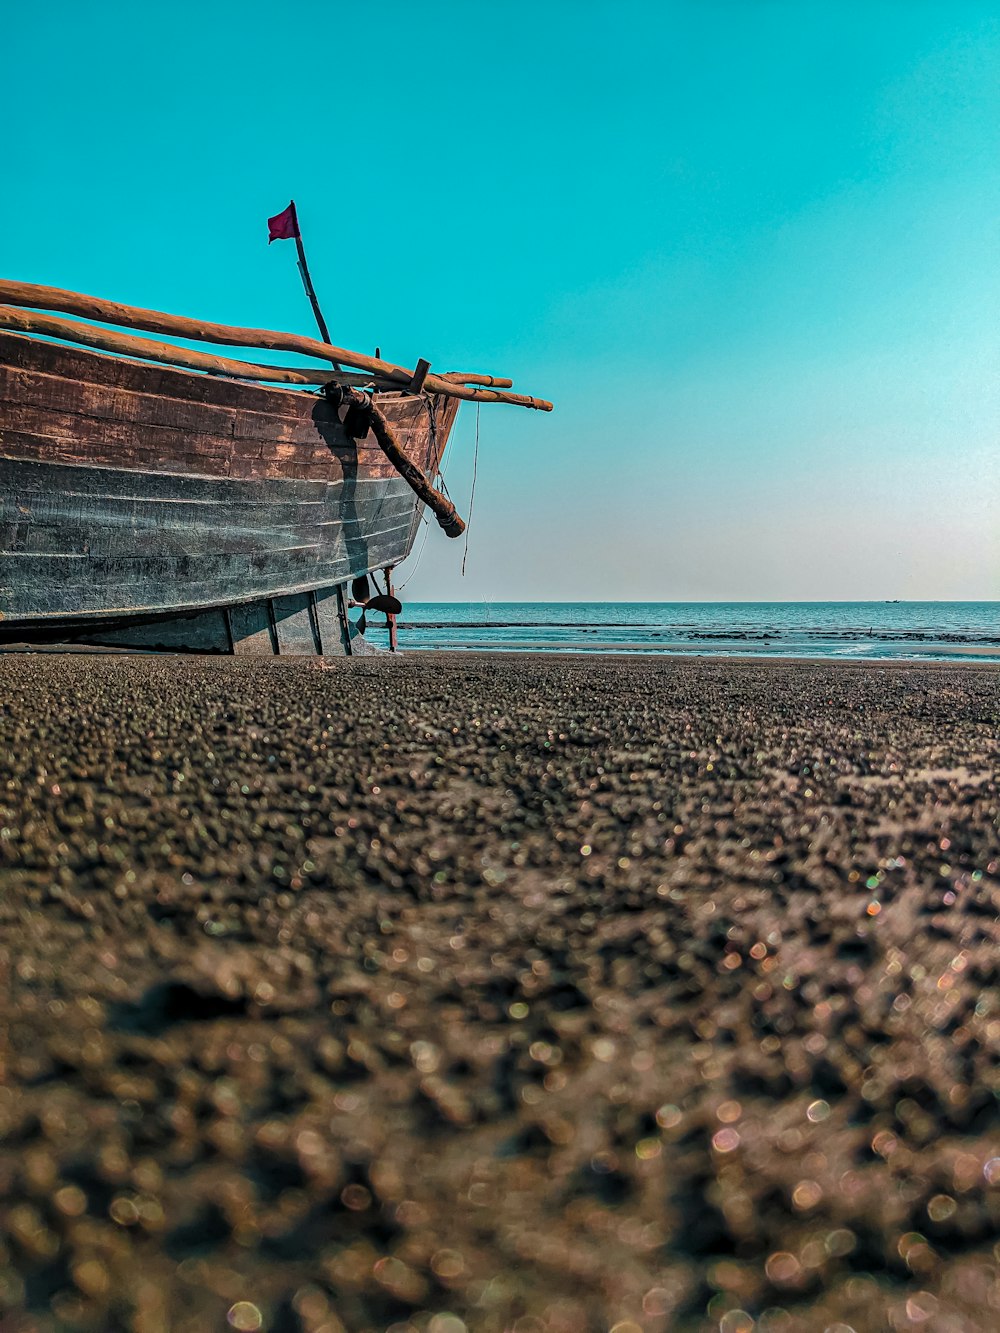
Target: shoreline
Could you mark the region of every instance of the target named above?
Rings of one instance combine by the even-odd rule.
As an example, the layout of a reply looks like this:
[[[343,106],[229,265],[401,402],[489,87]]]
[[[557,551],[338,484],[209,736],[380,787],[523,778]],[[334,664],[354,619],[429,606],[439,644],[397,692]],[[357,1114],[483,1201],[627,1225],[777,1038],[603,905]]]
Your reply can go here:
[[[590,645],[586,648],[574,647],[541,648],[536,645],[491,645],[483,648],[434,646],[425,648],[401,645],[400,653],[435,654],[457,653],[470,656],[494,653],[505,656],[515,654],[561,657],[569,656],[584,657],[638,656],[686,661],[772,661],[785,662],[804,661],[879,665],[892,662],[917,664],[961,662],[965,658],[987,658],[991,664],[1000,665],[1000,650],[993,646],[971,645],[951,648],[948,655],[938,654],[936,648],[914,649],[914,656],[898,654],[892,656],[833,654],[758,653],[733,651],[698,651],[687,644],[670,647],[625,646],[612,643]]]
[[[475,660],[494,656],[500,659],[577,660],[598,663],[614,658],[674,662],[685,665],[717,663],[722,664],[828,665],[833,667],[878,668],[890,666],[923,668],[1000,667],[1000,654],[977,647],[955,650],[955,657],[864,657],[775,654],[728,653],[631,649],[615,645],[597,649],[542,649],[535,647],[502,648],[497,646],[481,649],[449,647],[435,648],[401,647],[398,653],[390,654],[383,649],[373,656],[343,657],[279,656],[239,657],[207,653],[185,653],[172,650],[138,649],[93,645],[12,643],[0,646],[0,656],[46,656],[152,658],[188,661],[306,663],[311,661],[327,663],[380,660],[400,662],[447,659]]]

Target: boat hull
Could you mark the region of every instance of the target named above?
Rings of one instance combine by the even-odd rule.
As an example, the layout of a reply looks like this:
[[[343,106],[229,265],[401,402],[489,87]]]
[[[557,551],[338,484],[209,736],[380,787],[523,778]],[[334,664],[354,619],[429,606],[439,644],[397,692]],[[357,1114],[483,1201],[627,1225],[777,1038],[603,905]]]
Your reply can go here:
[[[284,599],[306,599],[315,629],[330,592],[358,575],[397,565],[411,550],[422,506],[370,436],[358,442],[347,436],[337,410],[321,395],[272,388],[125,360],[0,332],[0,633],[6,640],[59,637],[149,644],[149,625],[165,641],[200,624],[191,646],[227,651],[243,642],[238,627],[267,617],[274,651]],[[429,474],[436,472],[458,407],[454,399],[380,394],[377,399],[408,456]],[[204,639],[205,618],[229,627]],[[177,622],[168,634],[162,621]]]

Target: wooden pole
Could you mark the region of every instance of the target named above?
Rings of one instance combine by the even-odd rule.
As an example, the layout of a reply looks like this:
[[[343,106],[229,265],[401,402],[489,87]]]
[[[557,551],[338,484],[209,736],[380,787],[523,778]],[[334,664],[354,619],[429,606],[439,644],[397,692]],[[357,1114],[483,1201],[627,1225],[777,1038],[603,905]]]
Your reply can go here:
[[[397,619],[395,614],[387,613],[387,620],[389,631],[389,650],[394,654],[397,650]],[[389,566],[384,569],[387,596],[394,596],[394,589],[392,579],[393,567]]]
[[[419,358],[408,389],[411,394],[418,395],[423,392],[424,387],[430,368],[430,362],[423,358]]]
[[[295,204],[294,200],[290,200],[290,206],[295,228],[295,241],[298,259],[298,266],[305,290],[313,311],[323,342],[328,344],[332,341],[315,291],[307,261]],[[336,370],[341,368],[338,360],[330,358]]]
[[[57,311],[116,325],[212,343],[288,351],[350,366],[406,388],[413,379],[413,370],[299,335],[266,330],[241,328],[206,322],[111,302],[79,293],[39,285],[0,279],[0,301],[12,306]],[[438,375],[428,374],[424,387],[427,391],[470,401],[497,402],[551,411],[552,403],[543,400],[490,388],[472,388]],[[71,341],[88,341],[70,334],[53,334]]]
[[[354,655],[354,653],[345,587],[343,584],[337,584],[338,613],[343,637],[346,655]]]
[[[336,378],[335,373],[267,367],[158,342],[103,328],[34,311],[26,311],[0,305],[0,327],[27,334],[38,334],[93,347],[127,357],[148,360],[235,378],[298,385],[324,383]]]
[[[478,374],[465,374],[461,372],[444,372],[438,378],[454,383],[478,385],[500,389],[508,389],[513,387],[513,381],[507,378]]]
[[[466,526],[450,500],[433,486],[420,467],[404,453],[392,428],[385,415],[367,394],[355,389],[343,390],[342,402],[369,409],[371,413],[370,429],[381,449],[400,475],[418,497],[434,514],[446,535],[453,538],[460,536]]]

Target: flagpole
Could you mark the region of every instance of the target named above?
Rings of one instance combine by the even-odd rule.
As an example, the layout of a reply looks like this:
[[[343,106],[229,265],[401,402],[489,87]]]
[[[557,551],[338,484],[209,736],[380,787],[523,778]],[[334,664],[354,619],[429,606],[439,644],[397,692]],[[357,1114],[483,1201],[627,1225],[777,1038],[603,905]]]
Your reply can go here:
[[[331,340],[312,281],[303,244],[294,199],[290,203],[294,228],[294,236],[297,252],[299,269],[305,290],[312,307],[322,340],[329,344]],[[338,361],[330,359],[335,370],[342,369]]]
[[[287,209],[281,214],[269,219],[269,245],[272,239],[287,239],[289,234],[284,225],[284,217],[289,214],[297,251],[299,272],[313,311],[322,341],[330,345],[330,336],[312,281],[301,236],[295,203],[292,199]],[[345,654],[353,655],[352,627],[348,615],[348,606],[344,583],[337,583],[336,588],[338,611]],[[331,357],[330,361],[335,371],[343,370],[338,360]],[[279,223],[278,230],[272,230],[273,223]]]

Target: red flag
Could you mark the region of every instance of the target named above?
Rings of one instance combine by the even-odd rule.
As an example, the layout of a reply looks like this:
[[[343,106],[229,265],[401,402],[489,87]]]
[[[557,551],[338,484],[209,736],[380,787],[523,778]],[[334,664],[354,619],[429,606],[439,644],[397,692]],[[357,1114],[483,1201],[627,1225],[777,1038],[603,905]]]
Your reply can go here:
[[[268,219],[269,236],[268,244],[277,239],[293,239],[301,237],[299,230],[294,202],[290,202],[287,208],[278,214]]]

